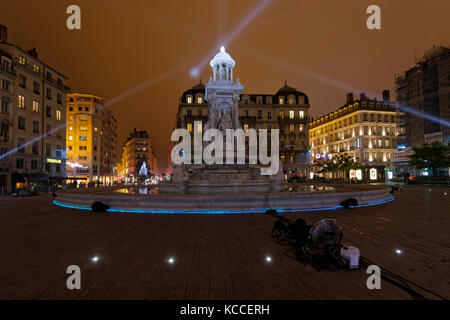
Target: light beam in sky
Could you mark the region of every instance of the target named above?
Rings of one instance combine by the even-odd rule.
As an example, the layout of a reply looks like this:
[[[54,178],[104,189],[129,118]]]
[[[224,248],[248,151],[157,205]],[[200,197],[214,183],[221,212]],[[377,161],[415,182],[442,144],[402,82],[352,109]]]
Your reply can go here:
[[[246,27],[268,7],[272,0],[260,0],[258,4],[249,11],[226,36],[219,40],[216,44],[200,62],[190,70],[190,77],[198,77],[202,69],[207,63],[213,54],[217,52],[217,48],[221,46],[227,47],[228,44],[236,38],[239,34],[243,32]]]
[[[106,108],[117,102],[146,88],[153,85],[158,82],[168,77],[176,72],[189,63],[189,61],[186,61],[181,64],[175,66],[151,79],[146,81],[135,87],[107,101],[101,108],[102,109]],[[27,142],[22,145],[7,152],[0,156],[0,160],[32,144],[41,140],[47,136],[49,136],[61,129],[65,127],[68,123],[64,123],[41,135]]]
[[[273,64],[288,70],[289,71],[300,74],[327,84],[344,90],[348,92],[366,92],[365,90],[339,81],[335,79],[320,74],[284,61],[273,57],[269,57],[259,52],[238,46],[240,50],[267,63]],[[450,128],[450,122],[432,114],[416,110],[408,106],[396,103],[396,108],[403,112],[409,113]],[[379,95],[368,92],[368,95],[375,97],[379,100],[383,100]]]

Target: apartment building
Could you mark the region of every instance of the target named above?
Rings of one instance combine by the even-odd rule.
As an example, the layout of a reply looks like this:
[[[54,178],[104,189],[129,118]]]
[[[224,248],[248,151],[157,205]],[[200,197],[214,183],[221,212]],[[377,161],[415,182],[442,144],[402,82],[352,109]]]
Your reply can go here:
[[[368,181],[384,181],[387,177],[386,171],[391,167],[394,153],[397,143],[396,116],[395,103],[389,99],[389,90],[384,90],[382,101],[367,98],[364,93],[360,94],[360,99],[354,100],[352,93],[347,94],[347,102],[335,111],[312,120],[309,124],[309,137],[311,152],[311,163],[317,158],[331,158],[338,154],[347,154],[362,163],[363,169],[351,171],[351,178]]]
[[[117,181],[117,121],[110,111],[105,108],[103,98],[92,94],[74,93],[69,93],[67,97],[67,168],[66,168],[69,181],[71,182],[75,181],[86,184],[92,182],[96,182],[104,185],[108,185]]]
[[[6,122],[4,126],[4,132],[10,130],[9,140],[10,146],[3,145],[1,150],[9,155],[2,158],[3,163],[7,162],[11,172],[6,177],[8,191],[13,191],[32,182],[53,183],[63,183],[65,175],[65,128],[66,110],[65,105],[66,95],[69,90],[67,84],[68,78],[54,68],[40,60],[36,49],[26,50],[8,42],[8,34],[6,26],[0,26],[0,49],[3,53],[2,58],[6,66],[11,62],[11,67],[1,67],[11,76],[2,76],[2,100],[3,110],[8,112],[2,112],[8,119],[10,128],[6,129]]]
[[[241,93],[239,104],[239,121],[245,131],[250,128],[257,129],[280,129],[280,148],[279,152],[284,171],[287,176],[300,176],[307,177],[309,172],[308,132],[309,100],[307,95],[285,84],[274,94],[263,93],[257,94]],[[203,126],[208,121],[209,113],[209,104],[205,99],[205,85],[201,83],[184,92],[180,99],[176,118],[178,128],[185,128],[192,133],[194,121],[201,121]]]

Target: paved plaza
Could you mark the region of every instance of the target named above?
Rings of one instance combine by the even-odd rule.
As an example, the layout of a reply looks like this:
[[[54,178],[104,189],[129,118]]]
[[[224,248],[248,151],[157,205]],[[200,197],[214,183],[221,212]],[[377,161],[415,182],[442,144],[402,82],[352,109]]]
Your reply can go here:
[[[262,214],[188,215],[164,214],[93,213],[53,206],[50,195],[25,198],[0,197],[0,299],[411,299],[408,294],[383,280],[381,290],[368,290],[366,286],[367,273],[363,270],[318,271],[311,266],[296,261],[285,255],[286,247],[276,243],[269,235],[275,218]],[[360,249],[361,255],[371,259],[381,266],[440,294],[450,299],[450,187],[437,187],[412,186],[396,193],[394,201],[383,205],[336,211],[291,213],[285,215],[291,218],[302,217],[309,223],[325,218],[335,218],[343,226],[344,242],[349,242]],[[66,268],[70,265],[81,266],[82,290],[68,290],[66,286]],[[97,255],[98,262],[91,261]],[[171,257],[174,263],[167,263]]]

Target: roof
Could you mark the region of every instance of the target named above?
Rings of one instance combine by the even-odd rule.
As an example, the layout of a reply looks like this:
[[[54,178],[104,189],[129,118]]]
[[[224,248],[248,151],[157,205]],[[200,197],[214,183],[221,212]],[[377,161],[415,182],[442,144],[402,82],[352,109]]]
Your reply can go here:
[[[249,96],[252,102],[256,103],[256,98],[260,96],[261,97],[266,97],[268,96],[276,98],[279,96],[295,95],[296,97],[300,96],[304,96],[304,102],[307,106],[309,104],[309,100],[308,96],[304,93],[292,87],[288,86],[285,81],[285,85],[278,90],[275,94],[251,94],[241,93],[241,96]],[[194,96],[199,93],[204,94],[205,92],[205,85],[200,82],[200,83],[194,86],[190,89],[184,92],[181,98],[180,103],[187,103],[186,95],[190,95]]]

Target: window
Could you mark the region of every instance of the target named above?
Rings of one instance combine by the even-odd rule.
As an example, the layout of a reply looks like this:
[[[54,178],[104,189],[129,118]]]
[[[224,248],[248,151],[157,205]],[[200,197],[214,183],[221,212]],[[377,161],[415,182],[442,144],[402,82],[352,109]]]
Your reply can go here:
[[[19,64],[24,65],[26,64],[26,58],[22,56],[19,56]]]
[[[69,135],[68,138],[69,141],[73,141],[73,136],[71,135]]]
[[[39,121],[35,120],[33,120],[33,133],[35,133],[39,134]]]
[[[3,100],[2,99],[1,108],[1,112],[4,113],[8,113],[8,107],[9,103],[7,101]]]
[[[51,117],[51,106],[48,106],[47,104],[46,109],[46,117],[52,118]]]
[[[40,84],[38,82],[34,82],[33,85],[33,89],[34,93],[39,94],[40,92]]]
[[[284,118],[284,111],[280,111],[280,113],[279,114],[282,119]]]
[[[198,133],[202,133],[202,123],[199,123],[197,127],[197,131]],[[145,152],[145,147],[144,150]]]
[[[299,129],[300,132],[303,132],[304,128],[304,125],[302,124],[300,124]]]
[[[280,143],[280,145],[283,149],[284,147],[284,140],[281,140]]]
[[[18,138],[18,146],[17,146],[19,154],[20,153],[25,153],[25,148],[24,143],[25,145],[25,139],[21,138]]]
[[[188,132],[192,132],[192,123],[188,123],[187,126],[187,128]]]
[[[200,104],[204,103],[203,102],[203,101],[202,97],[198,97],[197,99],[197,103]]]
[[[268,119],[272,119],[272,114],[269,110],[268,113]]]
[[[52,144],[48,143],[46,145],[46,156],[51,156],[51,145]]]
[[[187,111],[187,116],[190,117],[192,116],[192,111],[193,110],[189,109]]]
[[[249,128],[248,124],[244,124],[244,131],[247,132]]]
[[[284,98],[283,97],[279,97],[279,104],[282,105],[284,104]]]
[[[295,111],[291,110],[290,109],[289,114],[290,119],[293,119],[294,117],[294,112]]]
[[[10,82],[8,80],[4,79],[2,83],[2,87],[4,90],[9,92]]]
[[[26,77],[22,75],[19,75],[19,86],[23,88],[26,88]]]
[[[40,70],[39,65],[35,64],[33,64],[33,70],[35,73],[39,73]]]
[[[87,126],[81,126],[80,124],[79,130],[82,131],[87,131],[88,130]]]
[[[61,116],[61,110],[56,110],[56,120],[61,121],[62,117]]]
[[[20,116],[18,118],[18,128],[22,130],[25,130],[25,118]]]
[[[37,170],[38,166],[38,161],[36,160],[31,160],[31,169],[33,170]]]
[[[32,146],[32,153],[36,155],[37,154],[39,153],[39,142],[34,142]]]
[[[192,103],[192,96],[188,96],[187,99],[187,103],[190,104]]]
[[[62,104],[62,94],[61,93],[57,93],[57,102],[58,104]]]
[[[78,106],[78,111],[82,111],[82,106]]]
[[[46,95],[47,99],[50,99],[51,101],[52,97],[52,90],[49,88],[47,88],[46,91]]]
[[[290,124],[289,126],[289,130],[292,134],[294,131],[294,124]]]
[[[22,159],[17,159],[16,162],[16,168],[19,169],[23,169],[24,167],[24,160]]]
[[[48,133],[51,131],[51,126],[52,125],[48,124],[47,123],[45,132]]]
[[[39,102],[35,100],[33,100],[32,109],[33,113],[39,114]]]
[[[260,110],[259,109],[257,115],[258,113],[258,119],[262,119],[262,111]]]
[[[88,112],[89,111],[89,107],[85,107],[85,111]]]
[[[305,111],[301,110],[299,112],[299,116],[302,120],[304,117],[304,112]]]
[[[25,96],[21,95],[18,95],[18,107],[24,109],[25,109]]]

